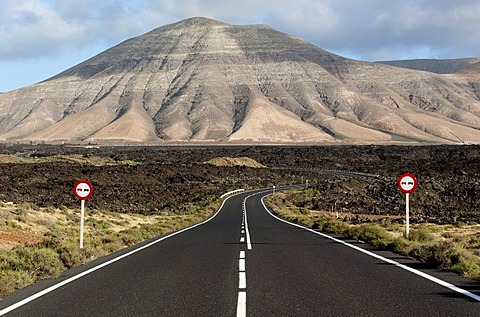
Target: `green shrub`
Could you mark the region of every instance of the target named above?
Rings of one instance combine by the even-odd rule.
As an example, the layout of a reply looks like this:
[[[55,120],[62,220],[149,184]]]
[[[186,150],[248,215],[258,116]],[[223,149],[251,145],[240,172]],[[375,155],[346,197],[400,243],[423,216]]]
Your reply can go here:
[[[422,242],[430,242],[435,240],[435,239],[434,235],[430,233],[427,229],[421,228],[418,229],[409,231],[411,232],[409,234],[409,239],[413,241]]]
[[[386,249],[403,255],[408,255],[410,252],[412,248],[412,243],[411,241],[406,239],[406,238],[402,236],[400,237],[394,238],[386,247]]]
[[[472,254],[461,253],[459,257],[459,261],[451,267],[451,270],[464,276],[473,279],[480,280],[480,257]]]
[[[126,246],[132,245],[140,242],[143,240],[143,236],[141,230],[137,227],[135,227],[130,229],[121,231],[119,234],[123,242]]]
[[[35,210],[39,210],[38,205],[37,207],[34,203],[24,202],[25,203],[18,204],[14,212],[18,215],[25,215],[30,211]]]
[[[79,247],[79,241],[72,242],[74,241],[63,241],[53,249],[58,253],[60,259],[66,268],[68,269],[81,264],[85,263],[85,258],[82,252]]]
[[[1,281],[0,294],[6,294],[12,291],[41,279],[58,277],[65,268],[55,251],[47,248],[31,247],[24,247],[0,252],[0,279]]]
[[[390,244],[393,240],[391,234],[384,228],[379,225],[367,223],[368,224],[362,224],[358,226],[352,227],[346,231],[352,238],[363,241],[367,242],[375,246],[384,248]]]
[[[94,218],[89,218],[85,221],[85,225],[88,226],[89,226],[95,229],[105,230],[111,228],[111,224],[108,223],[108,222],[101,220],[97,220]]]
[[[0,270],[0,296],[4,296],[18,289],[31,284],[35,282],[34,278],[26,271],[20,271],[12,269],[6,269],[4,270]]]
[[[330,218],[331,219],[326,219],[326,220],[323,225],[323,229],[324,231],[338,234],[346,234],[349,228],[349,224],[343,222],[336,219]]]
[[[12,269],[28,272],[34,277],[43,273],[49,276],[55,276],[59,272],[58,268],[61,264],[56,253],[50,249],[42,248],[39,249],[34,247],[24,247],[5,251],[0,254],[0,271]]]

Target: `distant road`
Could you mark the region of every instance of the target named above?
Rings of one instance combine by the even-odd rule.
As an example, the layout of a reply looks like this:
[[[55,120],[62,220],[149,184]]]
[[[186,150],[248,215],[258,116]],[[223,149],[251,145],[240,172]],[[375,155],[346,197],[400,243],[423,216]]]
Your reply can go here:
[[[380,252],[359,243],[349,244],[342,238],[336,241],[313,232],[278,220],[267,212],[260,199],[269,192],[261,191],[241,192],[227,199],[218,214],[208,222],[172,236],[144,244],[139,251],[129,254],[134,248],[121,252],[122,258],[117,260],[112,256],[87,266],[69,271],[60,280],[43,282],[24,289],[0,301],[0,312],[12,316],[396,316],[480,316],[480,304],[475,294],[480,288],[479,283],[452,274],[429,270],[422,271],[472,292],[465,295],[409,271],[398,265],[386,262],[379,255],[390,261],[400,262],[421,269],[421,264],[387,252]],[[29,297],[60,282],[65,284],[29,302]],[[24,305],[11,306],[27,298]],[[73,277],[90,272],[70,282]]]
[[[353,171],[339,170],[324,169],[316,168],[288,168],[291,170],[307,172],[313,172],[326,175],[341,176],[352,177],[356,177],[356,178],[360,177],[367,178],[374,177],[378,177],[378,175],[367,173],[357,172]]]

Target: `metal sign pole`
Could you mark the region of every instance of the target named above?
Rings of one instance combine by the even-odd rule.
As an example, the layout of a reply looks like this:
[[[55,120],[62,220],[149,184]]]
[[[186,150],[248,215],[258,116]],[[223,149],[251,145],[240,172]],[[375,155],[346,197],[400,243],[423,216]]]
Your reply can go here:
[[[91,183],[87,180],[81,180],[77,182],[76,182],[73,188],[73,192],[76,197],[80,200],[81,200],[81,208],[80,231],[80,249],[84,248],[83,247],[84,224],[85,210],[85,200],[89,199],[92,196],[93,192],[93,187]]]
[[[406,223],[405,236],[408,240],[409,236],[409,197],[410,193],[414,192],[418,186],[418,182],[416,178],[413,174],[407,173],[405,173],[399,177],[397,181],[397,185],[401,192],[406,194]]]
[[[80,229],[80,249],[83,249],[83,244],[84,226],[84,222],[85,204],[85,200],[81,200],[81,212]]]
[[[406,193],[406,228],[405,235],[408,240],[409,237],[409,193]]]

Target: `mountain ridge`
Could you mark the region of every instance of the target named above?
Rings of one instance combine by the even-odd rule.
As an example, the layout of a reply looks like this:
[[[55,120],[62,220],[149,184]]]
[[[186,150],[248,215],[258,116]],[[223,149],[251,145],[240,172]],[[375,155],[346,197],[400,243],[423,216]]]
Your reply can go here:
[[[468,71],[442,75],[384,65],[353,60],[333,54],[296,37],[279,32],[266,25],[232,25],[205,18],[192,18],[157,28],[140,36],[129,39],[36,85],[1,94],[0,99],[0,142],[87,142],[110,143],[122,142],[159,143],[167,142],[322,143],[480,143],[480,83],[477,70],[473,67]]]
[[[480,58],[470,58],[448,59],[417,59],[407,60],[385,61],[380,61],[376,63],[379,63],[397,67],[415,70],[425,71],[440,74],[450,74],[460,72],[465,69],[474,64],[480,62]]]

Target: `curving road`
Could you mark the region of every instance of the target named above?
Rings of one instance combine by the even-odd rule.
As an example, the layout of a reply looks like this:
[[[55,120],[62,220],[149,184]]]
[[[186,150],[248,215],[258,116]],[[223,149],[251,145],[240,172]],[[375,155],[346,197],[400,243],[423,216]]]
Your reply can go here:
[[[205,223],[118,253],[84,267],[66,272],[61,279],[42,282],[0,300],[0,315],[15,316],[406,316],[474,316],[479,315],[479,283],[447,273],[423,269],[419,263],[339,237],[331,237],[286,223],[272,216],[264,207],[261,198],[271,191],[261,190],[241,193],[227,199],[217,214]]]

